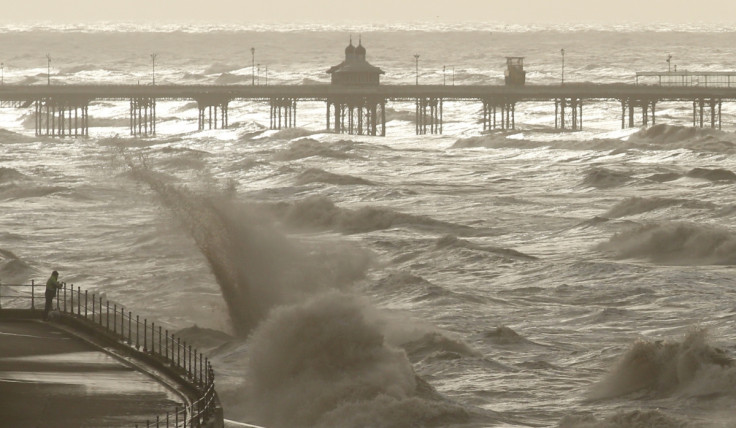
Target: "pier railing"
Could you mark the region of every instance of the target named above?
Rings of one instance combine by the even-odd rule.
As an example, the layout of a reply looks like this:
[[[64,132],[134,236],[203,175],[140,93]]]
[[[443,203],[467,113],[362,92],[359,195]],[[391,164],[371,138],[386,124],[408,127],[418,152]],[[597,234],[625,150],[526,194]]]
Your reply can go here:
[[[120,349],[176,378],[188,391],[189,402],[175,407],[170,411],[145,420],[131,421],[129,425],[138,428],[149,427],[179,427],[184,428],[223,427],[223,415],[214,386],[214,371],[208,358],[191,345],[160,324],[134,314],[121,305],[107,300],[104,296],[64,283],[54,302],[54,308],[60,314],[62,322],[81,325],[107,341],[112,342]],[[45,287],[32,280],[30,284],[0,284],[0,313],[20,310],[40,318],[45,306]]]

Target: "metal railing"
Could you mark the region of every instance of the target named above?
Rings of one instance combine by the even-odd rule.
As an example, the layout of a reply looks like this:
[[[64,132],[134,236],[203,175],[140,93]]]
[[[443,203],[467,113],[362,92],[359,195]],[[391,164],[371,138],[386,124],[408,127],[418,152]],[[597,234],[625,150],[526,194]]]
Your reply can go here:
[[[218,400],[214,385],[214,371],[208,359],[185,341],[171,333],[161,325],[128,311],[122,306],[108,300],[102,296],[63,282],[63,287],[58,291],[55,306],[62,316],[85,323],[86,326],[114,341],[131,352],[136,353],[163,366],[196,392],[196,399],[190,403],[175,407],[172,411],[161,414],[152,419],[130,424],[136,428],[149,427],[168,427],[197,428],[205,426],[215,417]],[[27,309],[42,312],[45,304],[45,286],[38,285],[32,280],[30,284],[0,284],[0,312],[4,309]]]

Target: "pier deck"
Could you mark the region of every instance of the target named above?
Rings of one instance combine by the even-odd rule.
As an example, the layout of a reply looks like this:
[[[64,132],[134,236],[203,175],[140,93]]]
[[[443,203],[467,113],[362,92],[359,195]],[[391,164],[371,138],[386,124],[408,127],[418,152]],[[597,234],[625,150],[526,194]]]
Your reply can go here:
[[[156,102],[164,100],[195,100],[199,111],[198,130],[227,127],[229,122],[229,103],[235,100],[267,101],[270,105],[270,129],[280,129],[296,126],[297,101],[322,101],[326,103],[326,131],[363,135],[386,135],[386,102],[391,101],[413,101],[416,105],[416,134],[442,133],[444,101],[481,102],[483,130],[516,128],[515,113],[517,104],[528,102],[554,102],[554,127],[560,129],[581,130],[583,122],[583,105],[604,100],[619,102],[621,106],[621,127],[647,126],[656,122],[656,104],[667,101],[692,103],[692,126],[721,128],[721,103],[736,101],[736,86],[674,86],[623,84],[570,83],[562,85],[375,85],[371,86],[324,84],[297,85],[117,85],[83,84],[59,85],[0,85],[0,103],[26,108],[35,105],[36,136],[87,136],[89,128],[88,110],[90,103],[96,100],[130,100],[130,135],[156,135]]]

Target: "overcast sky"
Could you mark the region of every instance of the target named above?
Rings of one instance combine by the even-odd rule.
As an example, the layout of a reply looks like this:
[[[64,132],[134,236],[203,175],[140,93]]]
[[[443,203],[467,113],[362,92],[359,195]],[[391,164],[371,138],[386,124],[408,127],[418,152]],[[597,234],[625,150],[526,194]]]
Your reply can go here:
[[[631,22],[646,23],[736,23],[736,0],[550,0],[368,0],[364,1],[314,0],[42,0],[7,0],[0,22],[9,23],[48,21],[66,23],[109,21],[161,22],[244,23],[292,22],[381,23],[421,21],[456,22],[461,21],[523,23],[564,23],[568,22],[619,23]]]

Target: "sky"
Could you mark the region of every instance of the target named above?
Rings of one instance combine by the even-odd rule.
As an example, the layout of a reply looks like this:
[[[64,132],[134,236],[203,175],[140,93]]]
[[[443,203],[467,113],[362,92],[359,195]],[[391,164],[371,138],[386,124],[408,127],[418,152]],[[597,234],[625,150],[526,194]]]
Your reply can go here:
[[[7,24],[36,22],[75,23],[114,21],[153,23],[171,23],[175,22],[240,24],[286,22],[347,23],[376,24],[398,22],[499,22],[515,24],[603,23],[607,24],[628,23],[708,23],[721,24],[736,23],[736,1],[730,0],[510,0],[365,0],[367,2],[332,0],[74,0],[12,0],[12,7],[4,7],[0,22]]]

